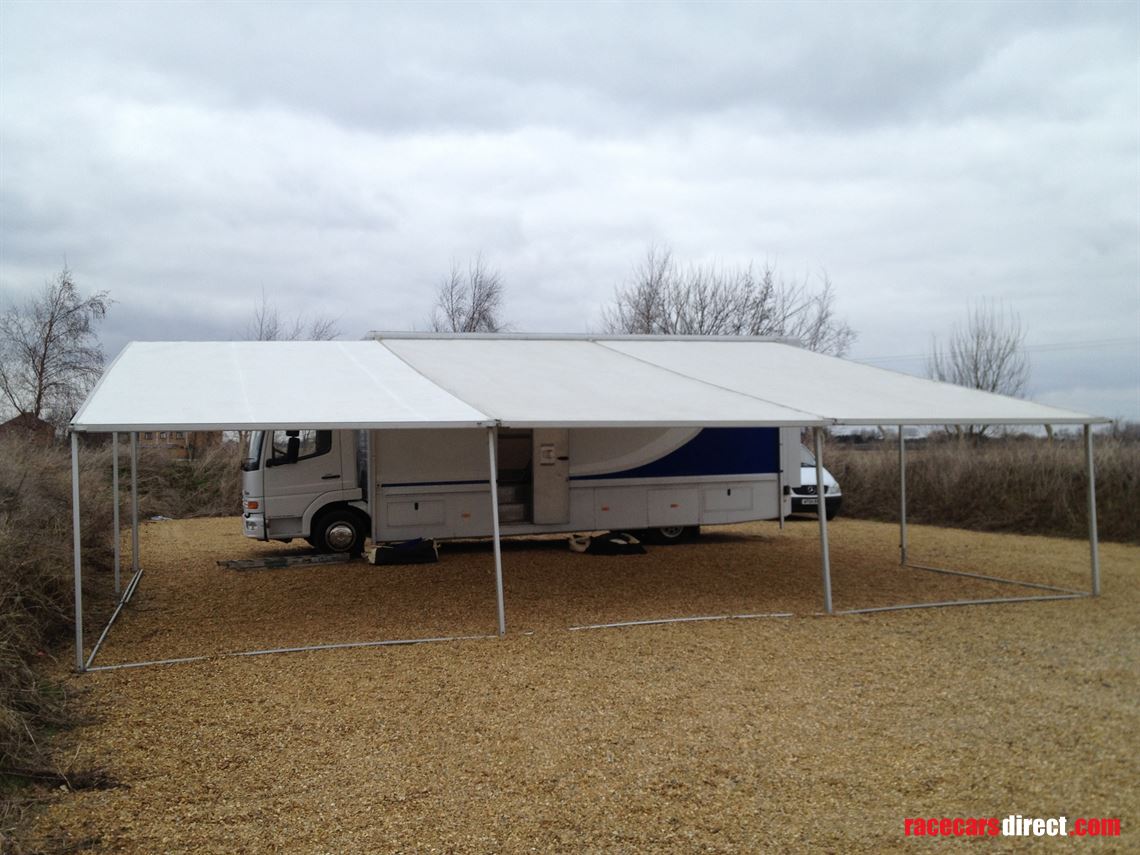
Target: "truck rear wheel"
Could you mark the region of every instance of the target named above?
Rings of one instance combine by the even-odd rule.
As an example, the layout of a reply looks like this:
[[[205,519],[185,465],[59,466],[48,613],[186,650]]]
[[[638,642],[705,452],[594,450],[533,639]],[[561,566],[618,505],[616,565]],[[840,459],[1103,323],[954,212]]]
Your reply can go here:
[[[323,512],[315,519],[311,536],[314,546],[322,553],[346,552],[352,555],[359,555],[363,550],[367,526],[366,517],[353,508],[343,507]]]
[[[642,533],[644,539],[649,542],[663,545],[683,542],[697,537],[700,531],[699,526],[668,526],[649,529]]]

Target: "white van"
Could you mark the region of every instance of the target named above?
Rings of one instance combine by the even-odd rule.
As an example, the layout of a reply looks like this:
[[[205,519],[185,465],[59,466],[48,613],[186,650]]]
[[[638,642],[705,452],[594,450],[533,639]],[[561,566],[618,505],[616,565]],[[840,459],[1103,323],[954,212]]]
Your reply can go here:
[[[806,446],[800,446],[801,465],[800,472],[800,485],[791,490],[791,507],[792,513],[812,512],[818,514],[819,502],[819,493],[816,482],[816,463],[814,455]],[[825,467],[823,471],[824,483],[825,511],[827,520],[833,519],[840,512],[842,501],[842,494],[838,482]]]

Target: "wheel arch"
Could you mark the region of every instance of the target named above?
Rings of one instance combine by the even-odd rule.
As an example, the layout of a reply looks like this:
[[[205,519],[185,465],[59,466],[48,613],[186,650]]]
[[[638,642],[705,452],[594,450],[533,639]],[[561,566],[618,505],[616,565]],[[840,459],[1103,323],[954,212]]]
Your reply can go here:
[[[324,495],[313,501],[303,514],[302,521],[302,529],[306,537],[312,536],[314,522],[322,513],[339,508],[350,508],[360,514],[365,519],[367,535],[372,536],[372,522],[367,509],[358,499],[358,491],[345,491],[341,496],[335,493]]]

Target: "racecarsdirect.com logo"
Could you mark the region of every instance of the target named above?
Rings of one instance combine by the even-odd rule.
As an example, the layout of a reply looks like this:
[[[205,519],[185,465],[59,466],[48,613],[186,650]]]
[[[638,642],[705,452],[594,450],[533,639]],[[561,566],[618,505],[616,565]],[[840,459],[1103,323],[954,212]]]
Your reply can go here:
[[[1121,833],[1120,818],[1081,817],[1073,819],[1064,816],[1044,818],[1010,814],[1003,819],[995,817],[909,817],[904,820],[904,834],[908,836],[929,837],[972,837],[993,836],[1016,837],[1045,837],[1082,836],[1118,837]]]

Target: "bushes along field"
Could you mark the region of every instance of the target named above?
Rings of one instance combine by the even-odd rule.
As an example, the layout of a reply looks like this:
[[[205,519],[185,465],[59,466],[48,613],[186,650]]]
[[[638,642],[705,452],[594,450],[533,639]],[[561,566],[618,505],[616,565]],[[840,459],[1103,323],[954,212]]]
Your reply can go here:
[[[1052,442],[1030,438],[990,440],[976,447],[955,441],[908,443],[907,458],[908,521],[978,530],[1084,538],[1088,536],[1084,441],[1069,439]],[[844,515],[868,519],[897,520],[899,511],[898,446],[892,442],[874,442],[868,448],[830,443],[824,453],[825,464],[842,485]],[[1100,539],[1140,543],[1140,442],[1097,436],[1094,441],[1098,528]]]
[[[40,769],[47,760],[41,749],[42,735],[66,724],[62,688],[47,683],[35,663],[46,655],[71,656],[67,643],[73,624],[73,585],[70,456],[67,445],[45,445],[14,438],[0,438],[0,789],[11,788],[25,771]],[[170,462],[159,455],[142,454],[139,469],[141,519],[156,515],[175,517],[240,514],[239,450],[232,442],[212,448],[192,462]],[[111,448],[106,442],[81,449],[82,537],[86,608],[91,627],[100,623],[111,602],[109,575],[113,560],[111,466]],[[120,485],[122,492],[122,523],[129,524],[129,454],[124,443],[120,456]],[[0,828],[8,823],[0,816]]]

